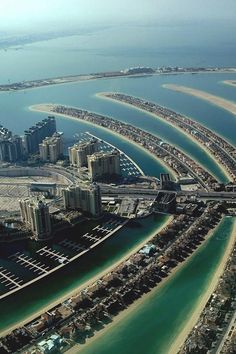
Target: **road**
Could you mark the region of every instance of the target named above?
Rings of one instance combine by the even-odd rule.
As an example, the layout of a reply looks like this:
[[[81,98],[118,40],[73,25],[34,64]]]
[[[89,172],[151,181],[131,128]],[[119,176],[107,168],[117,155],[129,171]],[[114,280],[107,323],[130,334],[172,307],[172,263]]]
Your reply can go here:
[[[137,198],[146,197],[154,198],[156,197],[158,192],[162,191],[163,192],[171,192],[168,190],[163,190],[143,189],[127,188],[123,187],[119,188],[120,187],[105,186],[101,185],[101,191],[102,195],[113,196],[118,195],[125,196],[123,195],[132,196]],[[176,192],[178,196],[191,196],[189,195],[195,196],[200,199],[211,200],[231,200],[235,199],[236,202],[236,192],[217,192],[211,191],[207,192],[202,190],[200,191],[180,191]]]

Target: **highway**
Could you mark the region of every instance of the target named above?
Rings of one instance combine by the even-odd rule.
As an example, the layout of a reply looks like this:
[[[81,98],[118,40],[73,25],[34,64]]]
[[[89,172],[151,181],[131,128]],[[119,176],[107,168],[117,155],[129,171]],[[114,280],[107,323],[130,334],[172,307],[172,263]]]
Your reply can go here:
[[[120,187],[105,186],[101,185],[101,191],[102,195],[111,196],[124,196],[124,195],[132,197],[141,198],[141,197],[146,198],[148,197],[152,199],[156,197],[158,192],[162,191],[163,192],[170,192],[169,190],[165,190],[143,189],[127,188],[123,187],[119,188]],[[195,196],[200,199],[209,200],[230,200],[235,199],[236,202],[236,192],[222,192],[206,191],[200,190],[198,191],[178,191],[176,192],[178,196]]]

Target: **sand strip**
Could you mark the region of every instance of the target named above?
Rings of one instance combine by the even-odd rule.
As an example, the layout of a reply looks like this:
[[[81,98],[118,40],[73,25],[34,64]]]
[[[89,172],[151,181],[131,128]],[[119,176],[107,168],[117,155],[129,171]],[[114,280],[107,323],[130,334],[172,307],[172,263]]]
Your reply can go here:
[[[202,99],[223,109],[235,115],[236,115],[236,103],[215,95],[213,95],[204,91],[199,90],[179,85],[171,84],[163,84],[162,87],[175,91],[187,94]]]

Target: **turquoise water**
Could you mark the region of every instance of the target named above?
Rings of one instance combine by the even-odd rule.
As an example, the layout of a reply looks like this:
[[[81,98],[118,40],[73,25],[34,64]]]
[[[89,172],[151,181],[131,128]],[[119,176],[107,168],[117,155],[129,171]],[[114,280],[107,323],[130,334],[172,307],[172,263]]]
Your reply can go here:
[[[115,323],[113,327],[105,332],[101,337],[96,339],[85,347],[80,346],[82,354],[142,354],[146,353],[151,354],[166,354],[174,339],[181,331],[184,325],[187,321],[202,294],[206,291],[208,284],[218,265],[225,251],[234,222],[235,218],[225,218],[215,231],[213,235],[191,258],[175,276],[167,281],[166,284],[159,289],[154,290],[151,295],[147,297],[135,311],[131,311],[122,321]]]

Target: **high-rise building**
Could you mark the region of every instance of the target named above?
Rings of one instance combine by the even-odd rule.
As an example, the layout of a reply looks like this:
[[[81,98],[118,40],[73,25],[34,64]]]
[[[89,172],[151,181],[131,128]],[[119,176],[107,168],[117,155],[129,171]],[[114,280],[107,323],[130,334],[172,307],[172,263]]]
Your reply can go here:
[[[28,198],[19,201],[22,220],[26,225],[31,230],[38,240],[42,240],[50,237],[52,229],[51,228],[51,223],[49,211],[49,207],[41,200],[37,199]]]
[[[71,165],[79,168],[80,167],[87,166],[88,162],[87,161],[87,155],[91,155],[97,151],[98,147],[98,143],[97,139],[92,139],[92,140],[85,142],[83,142],[76,144],[68,149],[69,153],[69,157],[70,163]]]
[[[173,188],[173,182],[172,182],[169,174],[167,173],[161,173],[160,176],[160,188],[164,190],[168,190]]]
[[[69,186],[68,188],[62,190],[63,199],[64,203],[64,207],[67,209],[78,209],[84,212],[88,212],[90,214],[94,216],[99,216],[101,213],[101,199],[100,188],[96,183],[89,184],[81,183],[81,184]]]
[[[48,161],[52,163],[55,163],[63,154],[63,133],[59,132],[52,134],[52,137],[46,137],[41,144],[39,144],[40,159],[43,161]]]
[[[7,129],[0,126],[0,160],[2,161],[11,162],[15,162],[19,160],[23,157],[23,146],[21,137],[20,137],[16,135],[13,136],[11,131]]]
[[[89,174],[92,180],[93,181],[105,178],[117,177],[121,174],[120,161],[120,154],[118,150],[115,150],[111,152],[98,152],[90,156],[88,156],[88,166]]]
[[[55,117],[51,116],[49,116],[49,117],[40,122],[39,122],[34,126],[33,126],[24,132],[24,141],[26,153],[29,154],[35,153],[39,151],[39,144],[47,137],[51,137],[56,131],[56,124]]]

